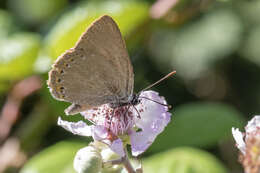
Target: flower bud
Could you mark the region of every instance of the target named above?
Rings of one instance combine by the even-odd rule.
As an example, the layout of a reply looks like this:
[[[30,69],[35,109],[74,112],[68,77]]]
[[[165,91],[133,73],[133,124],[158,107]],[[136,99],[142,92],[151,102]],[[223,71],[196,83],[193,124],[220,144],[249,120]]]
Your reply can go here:
[[[94,147],[92,146],[88,146],[79,150],[76,155],[74,159],[74,169],[79,173],[96,173],[100,171],[101,171],[102,165],[102,159],[101,155],[98,150]]]
[[[105,148],[107,149],[103,149],[101,152],[102,157],[104,162],[108,163],[108,161],[115,160],[120,158],[121,157],[110,149],[111,148]],[[122,165],[117,165],[107,164],[102,165],[104,166],[103,172],[120,172],[122,169]]]

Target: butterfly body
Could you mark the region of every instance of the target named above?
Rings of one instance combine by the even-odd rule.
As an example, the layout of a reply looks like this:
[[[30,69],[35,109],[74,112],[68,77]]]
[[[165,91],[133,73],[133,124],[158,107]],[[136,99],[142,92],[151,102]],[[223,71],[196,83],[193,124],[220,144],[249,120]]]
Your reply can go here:
[[[135,94],[135,93],[131,95],[127,101],[119,100],[118,102],[114,103],[110,103],[110,107],[114,108],[123,106],[132,105],[134,106],[140,103],[139,94]]]

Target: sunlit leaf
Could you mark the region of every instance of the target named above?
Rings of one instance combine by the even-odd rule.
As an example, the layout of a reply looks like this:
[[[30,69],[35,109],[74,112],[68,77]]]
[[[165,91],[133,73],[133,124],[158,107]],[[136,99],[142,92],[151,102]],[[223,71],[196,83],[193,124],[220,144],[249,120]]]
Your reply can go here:
[[[32,73],[33,71],[33,65],[35,60],[37,56],[40,45],[40,39],[39,35],[32,33],[18,33],[11,36],[0,42],[0,80],[12,80],[21,78]]]
[[[33,173],[31,172],[40,173],[69,173],[67,172],[73,173],[75,172],[72,167],[72,163],[75,155],[78,150],[86,145],[86,144],[78,142],[60,142],[48,148],[37,154],[28,161],[23,168],[22,167],[21,173]]]
[[[60,11],[67,5],[68,1],[69,0],[9,0],[8,6],[13,12],[13,13],[17,15],[20,20],[27,24],[38,24],[42,22],[46,22],[49,18],[53,16]]]
[[[145,21],[148,17],[148,7],[146,3],[135,1],[100,1],[94,2],[82,3],[74,9],[63,16],[57,23],[47,36],[45,43],[45,53],[49,56],[54,60],[66,50],[74,46],[76,42],[92,21],[105,14],[111,15],[113,18],[119,25],[121,31],[124,36],[131,33],[134,29]]]
[[[155,173],[160,173],[158,172],[167,173],[227,173],[227,171],[223,164],[212,155],[211,154],[199,149],[184,147],[180,147],[182,148],[178,148],[154,155],[149,158],[148,158],[143,161],[144,171],[144,172]]]

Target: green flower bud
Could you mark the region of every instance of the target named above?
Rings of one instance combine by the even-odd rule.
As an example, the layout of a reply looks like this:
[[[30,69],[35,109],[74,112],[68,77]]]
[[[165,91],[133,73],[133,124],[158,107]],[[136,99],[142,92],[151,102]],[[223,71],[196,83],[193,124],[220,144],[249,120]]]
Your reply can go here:
[[[91,146],[87,146],[79,150],[76,155],[74,159],[74,169],[79,173],[97,173],[101,171],[102,167],[102,158],[100,152],[95,147]]]

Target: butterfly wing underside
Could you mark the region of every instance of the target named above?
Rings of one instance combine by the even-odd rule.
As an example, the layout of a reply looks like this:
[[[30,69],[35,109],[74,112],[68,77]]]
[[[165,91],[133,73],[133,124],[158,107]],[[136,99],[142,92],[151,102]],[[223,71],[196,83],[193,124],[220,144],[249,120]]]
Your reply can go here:
[[[114,103],[120,101],[126,103],[133,91],[134,78],[133,69],[128,54],[124,40],[123,40],[119,29],[117,25],[111,17],[105,15],[94,22],[81,37],[74,48],[68,50],[57,59],[49,73],[48,85],[52,94],[56,99],[64,101],[71,102],[72,104],[65,112],[68,114],[74,114],[93,107],[99,106],[106,103]]]

